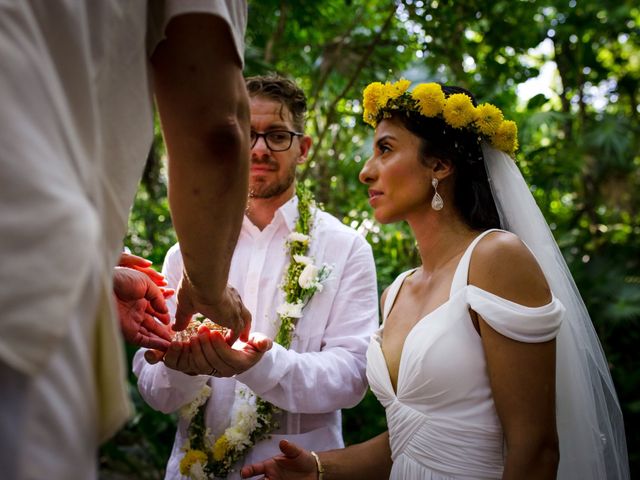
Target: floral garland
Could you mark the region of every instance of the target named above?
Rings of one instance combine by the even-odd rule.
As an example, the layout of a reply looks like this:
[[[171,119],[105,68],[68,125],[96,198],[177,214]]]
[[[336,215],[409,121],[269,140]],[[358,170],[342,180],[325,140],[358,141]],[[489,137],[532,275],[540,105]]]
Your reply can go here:
[[[211,393],[211,388],[206,384],[195,399],[180,410],[179,415],[188,422],[188,439],[182,450],[186,452],[180,463],[180,473],[194,480],[203,480],[214,477],[225,477],[231,472],[233,465],[245,455],[249,449],[259,441],[268,437],[269,433],[278,426],[273,420],[274,415],[280,412],[279,408],[257,396],[248,388],[238,383],[236,389],[236,399],[232,409],[230,425],[221,436],[214,440],[205,422],[206,405]],[[277,308],[277,314],[280,324],[274,341],[289,349],[297,321],[303,316],[303,309],[316,292],[323,291],[323,282],[330,275],[330,267],[325,264],[319,269],[307,255],[311,240],[310,233],[313,225],[315,204],[312,194],[299,184],[296,192],[298,196],[298,217],[294,230],[289,236],[286,243],[288,250],[290,261],[285,271],[281,288],[284,294],[284,303]]]
[[[373,82],[364,89],[363,96],[364,111],[363,116],[364,121],[375,128],[380,121],[391,116],[391,112],[403,110],[416,112],[426,117],[436,117],[440,118],[453,128],[466,128],[485,138],[492,146],[512,156],[518,148],[517,131],[517,126],[514,121],[504,120],[502,111],[496,106],[486,103],[475,107],[470,97],[462,92],[446,96],[439,83],[423,83],[416,86],[412,92],[408,92],[411,81],[402,79],[394,83]]]

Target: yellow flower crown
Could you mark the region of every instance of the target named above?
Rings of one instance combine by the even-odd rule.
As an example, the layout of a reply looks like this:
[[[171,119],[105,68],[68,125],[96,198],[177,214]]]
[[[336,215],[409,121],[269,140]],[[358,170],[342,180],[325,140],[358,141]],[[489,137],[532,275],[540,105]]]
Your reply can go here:
[[[435,83],[424,83],[416,85],[412,92],[407,91],[412,82],[402,79],[394,83],[387,82],[383,84],[379,82],[374,82],[368,85],[363,91],[364,121],[375,128],[382,119],[390,117],[394,111],[411,111],[416,112],[426,117],[438,117],[452,127],[457,129],[466,128],[483,137],[494,147],[512,156],[518,147],[516,122],[504,119],[502,111],[494,105],[486,103],[475,107],[470,97],[462,93],[451,94],[447,97],[439,84]]]

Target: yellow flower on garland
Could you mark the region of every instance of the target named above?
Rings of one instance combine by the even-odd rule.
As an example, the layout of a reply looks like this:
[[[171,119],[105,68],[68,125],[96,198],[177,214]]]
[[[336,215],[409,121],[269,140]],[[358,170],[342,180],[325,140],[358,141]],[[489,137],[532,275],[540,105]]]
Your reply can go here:
[[[445,102],[445,95],[440,85],[436,83],[426,83],[417,85],[412,93],[412,97],[417,101],[421,114],[427,117],[434,117],[442,113]]]
[[[512,155],[518,147],[517,132],[517,126],[515,122],[508,120],[502,122],[496,132],[491,138],[491,142],[494,147]]]
[[[230,445],[226,436],[223,435],[217,439],[214,445],[213,450],[214,461],[220,461],[224,459],[227,454]]]
[[[179,468],[181,474],[185,476],[189,475],[192,466],[197,462],[204,466],[207,462],[208,458],[206,453],[200,450],[194,449],[189,449],[186,453],[180,462]]]
[[[500,109],[491,104],[486,103],[476,107],[476,115],[475,124],[481,133],[488,136],[494,135],[502,123],[504,118]]]
[[[443,114],[445,121],[454,128],[461,128],[465,127],[475,120],[475,107],[474,107],[470,97],[462,93],[458,93],[450,96],[447,99],[444,107]]]

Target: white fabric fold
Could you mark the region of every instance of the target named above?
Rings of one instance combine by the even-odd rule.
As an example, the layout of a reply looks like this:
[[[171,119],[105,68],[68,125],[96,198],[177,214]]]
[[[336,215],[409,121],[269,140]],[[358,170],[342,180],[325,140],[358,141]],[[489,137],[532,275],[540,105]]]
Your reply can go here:
[[[518,304],[472,285],[465,287],[466,300],[470,307],[484,319],[494,330],[507,337],[521,342],[536,343],[549,341],[555,338],[560,328],[565,308],[554,296],[548,304],[538,307],[529,307]]]

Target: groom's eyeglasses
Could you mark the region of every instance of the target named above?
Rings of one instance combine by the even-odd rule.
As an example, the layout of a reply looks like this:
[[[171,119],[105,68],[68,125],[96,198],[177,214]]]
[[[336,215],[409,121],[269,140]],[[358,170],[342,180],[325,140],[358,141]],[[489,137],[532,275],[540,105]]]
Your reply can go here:
[[[262,133],[251,131],[250,135],[251,143],[251,149],[255,146],[259,138],[262,137],[266,144],[267,148],[273,152],[279,152],[288,150],[291,147],[294,136],[303,136],[303,133],[284,130],[274,130],[268,132]]]

